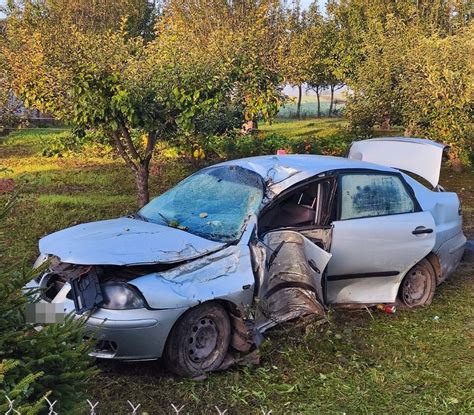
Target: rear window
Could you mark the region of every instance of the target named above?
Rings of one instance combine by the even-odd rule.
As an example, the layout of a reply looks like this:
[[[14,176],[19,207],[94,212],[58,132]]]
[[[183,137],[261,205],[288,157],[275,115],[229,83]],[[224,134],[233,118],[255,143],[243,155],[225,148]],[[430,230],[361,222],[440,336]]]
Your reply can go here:
[[[343,176],[341,182],[341,220],[348,219],[389,215],[414,212],[415,208],[413,200],[399,177],[392,175],[364,174],[349,174]]]

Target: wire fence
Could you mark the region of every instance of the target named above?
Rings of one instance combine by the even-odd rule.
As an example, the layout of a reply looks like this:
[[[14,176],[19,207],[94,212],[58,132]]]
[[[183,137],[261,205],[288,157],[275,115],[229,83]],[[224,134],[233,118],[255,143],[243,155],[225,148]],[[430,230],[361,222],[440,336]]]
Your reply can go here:
[[[149,412],[142,407],[140,403],[134,403],[128,400],[124,404],[124,413],[132,415],[141,415],[152,414]],[[89,415],[100,415],[100,402],[87,399],[86,402],[86,411],[88,411]],[[171,402],[167,412],[172,415],[184,415],[186,412],[186,405],[184,404],[176,405]],[[9,406],[9,408],[5,413],[5,415],[21,415],[21,412],[15,409],[15,400],[11,400],[9,396],[5,396]],[[48,407],[48,415],[62,415],[54,409],[58,401],[56,400],[51,402],[46,396],[45,400]],[[215,415],[228,415],[228,408],[224,408],[214,405]],[[268,410],[263,408],[260,408],[261,415],[271,415],[273,410]],[[105,410],[104,413],[108,413]]]

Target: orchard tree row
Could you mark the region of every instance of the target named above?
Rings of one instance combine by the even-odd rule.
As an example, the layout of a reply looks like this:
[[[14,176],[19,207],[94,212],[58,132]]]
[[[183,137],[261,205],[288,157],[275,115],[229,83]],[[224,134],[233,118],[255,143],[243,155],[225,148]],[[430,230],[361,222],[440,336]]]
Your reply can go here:
[[[159,141],[182,140],[190,146],[215,134],[222,134],[246,121],[273,120],[284,100],[282,85],[291,84],[299,88],[298,111],[300,115],[302,85],[315,90],[318,99],[323,88],[330,88],[332,98],[335,90],[343,85],[348,85],[347,117],[356,136],[370,136],[375,126],[403,126],[407,134],[430,138],[450,144],[453,165],[469,164],[472,151],[472,45],[473,31],[471,3],[467,0],[400,1],[384,0],[329,0],[323,13],[316,2],[303,9],[297,0],[290,4],[276,0],[167,0],[159,4],[145,0],[10,0],[5,11],[7,18],[3,21],[0,69],[0,99],[13,95],[20,97],[25,105],[51,114],[75,127],[78,135],[92,129],[106,136],[136,176],[138,200],[141,206],[149,200],[148,179],[150,163]]]

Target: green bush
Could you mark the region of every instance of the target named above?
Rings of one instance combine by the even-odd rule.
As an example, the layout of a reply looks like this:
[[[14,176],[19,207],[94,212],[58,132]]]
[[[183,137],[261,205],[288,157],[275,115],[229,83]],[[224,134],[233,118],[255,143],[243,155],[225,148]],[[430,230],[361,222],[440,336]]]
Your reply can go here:
[[[473,102],[474,84],[472,74],[472,40],[474,36],[474,23],[469,28],[455,35],[445,38],[435,35],[428,37],[421,37],[413,47],[410,54],[407,58],[407,74],[406,79],[402,86],[402,91],[406,103],[403,107],[404,123],[407,133],[442,142],[450,146],[448,156],[453,167],[470,166],[474,148],[474,107]]]
[[[277,150],[282,149],[291,154],[308,154],[343,155],[347,150],[355,135],[338,127],[321,131],[314,135],[290,137],[281,134],[258,131],[248,134],[242,134],[240,130],[233,129],[221,134],[206,136],[202,134],[193,138],[193,142],[177,139],[174,143],[166,142],[158,142],[156,147],[157,151],[162,157],[174,159],[193,155],[196,149],[203,151],[202,155],[209,159],[234,159],[261,155],[276,154]],[[88,132],[82,136],[68,131],[64,132],[42,135],[40,139],[42,144],[42,155],[46,157],[68,157],[73,156],[106,157],[114,155],[113,148],[106,137],[94,132]],[[141,137],[138,133],[131,138],[138,143]]]
[[[346,105],[345,114],[349,122],[350,127],[349,127],[354,136],[358,138],[369,138],[373,136],[374,128],[375,124],[382,118],[379,114],[379,107],[370,100],[358,95],[349,98]]]
[[[241,128],[243,122],[243,108],[232,106],[223,105],[205,115],[201,115],[196,118],[195,123],[196,132],[197,131],[206,136],[213,135],[221,135],[233,130]]]
[[[52,157],[56,158],[68,156],[79,150],[79,141],[76,136],[71,133],[72,132],[66,131],[68,132],[57,133],[53,133],[41,136],[40,140],[41,144],[41,154],[45,157]]]
[[[92,367],[92,360],[88,355],[91,344],[82,342],[84,323],[75,321],[71,315],[62,323],[43,325],[27,323],[25,319],[25,309],[28,302],[35,302],[37,292],[22,293],[22,287],[35,276],[32,270],[18,264],[10,269],[0,265],[0,350],[0,413],[6,413],[9,407],[6,396],[14,401],[14,408],[22,414],[46,413],[46,396],[51,401],[58,400],[53,409],[62,413],[77,413],[80,402],[84,406],[86,381],[96,372]],[[6,207],[0,210],[0,226],[13,205],[10,201]]]
[[[3,112],[3,114],[0,108],[0,136],[3,135],[8,134],[10,131],[15,129],[25,122],[26,121],[17,115],[9,112]]]
[[[85,132],[65,131],[66,132],[46,134],[41,137],[41,154],[45,157],[50,157],[57,158],[84,155],[91,157],[97,157],[101,158],[111,156],[115,153],[108,138],[98,132],[92,131]]]
[[[237,131],[232,132],[224,135],[210,137],[206,144],[205,150],[207,154],[213,154],[222,159],[232,159],[262,155],[276,154],[277,150],[282,149],[291,154],[313,154],[332,155],[339,156],[344,154],[348,149],[353,140],[352,136],[343,130],[334,129],[321,136],[312,135],[308,136],[294,137],[290,138],[284,135],[273,133],[269,133],[258,132],[244,135]]]
[[[357,66],[354,77],[347,82],[352,94],[347,104],[346,114],[355,134],[359,137],[371,136],[375,123],[384,129],[394,125],[403,126],[405,136],[425,138],[447,144],[451,147],[448,156],[453,167],[470,165],[474,146],[474,108],[472,99],[474,88],[472,73],[472,40],[474,36],[474,24],[459,27],[447,36],[436,30],[428,30],[415,22],[408,24],[389,13],[386,24],[374,26],[374,30],[368,33],[364,50],[364,60]]]

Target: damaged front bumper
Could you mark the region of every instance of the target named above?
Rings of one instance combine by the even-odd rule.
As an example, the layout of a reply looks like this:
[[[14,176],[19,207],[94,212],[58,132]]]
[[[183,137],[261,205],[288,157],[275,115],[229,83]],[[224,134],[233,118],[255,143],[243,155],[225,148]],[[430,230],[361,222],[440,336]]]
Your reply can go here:
[[[87,319],[86,326],[86,335],[93,338],[96,342],[96,346],[91,355],[100,358],[132,361],[143,360],[153,360],[161,357],[163,352],[168,334],[176,321],[188,308],[180,309],[156,310],[141,309],[135,310],[106,310],[100,309]]]
[[[74,313],[76,319],[85,319],[85,338],[94,340],[95,345],[90,355],[98,358],[122,360],[126,361],[155,360],[162,356],[168,334],[176,321],[188,308],[181,308],[154,310],[144,308],[129,310],[109,310],[100,308],[89,314],[78,315],[75,310],[74,301],[66,298],[62,304],[65,314]],[[39,286],[36,282],[32,281],[24,288],[37,290]],[[39,301],[46,302],[44,299]]]

